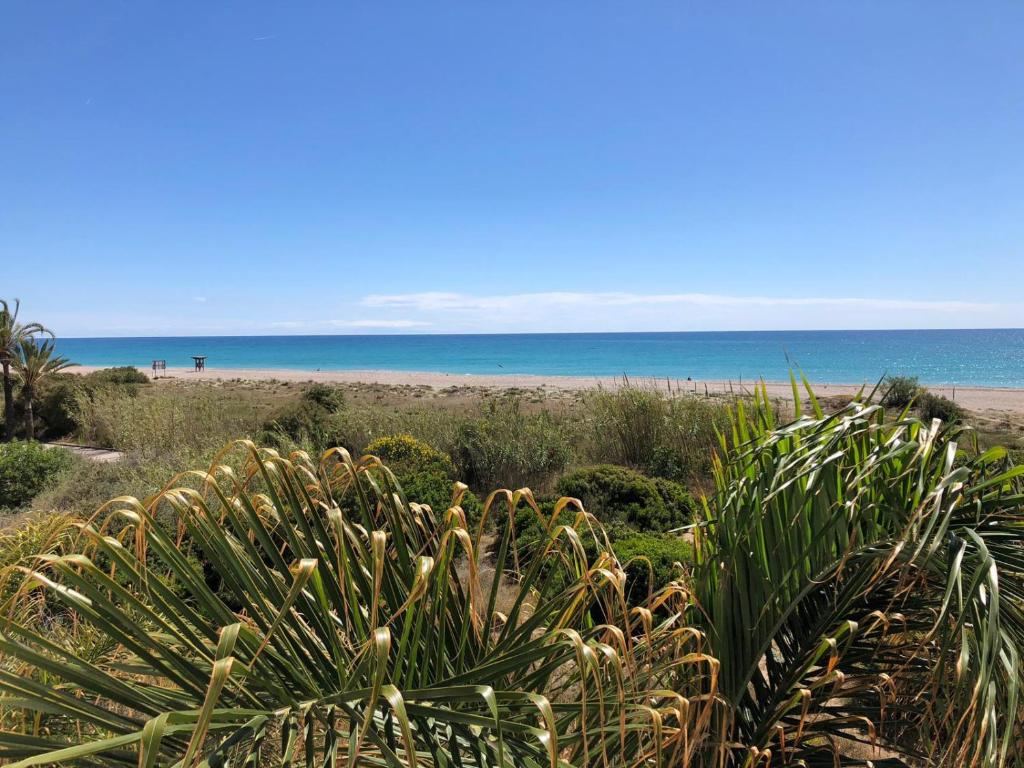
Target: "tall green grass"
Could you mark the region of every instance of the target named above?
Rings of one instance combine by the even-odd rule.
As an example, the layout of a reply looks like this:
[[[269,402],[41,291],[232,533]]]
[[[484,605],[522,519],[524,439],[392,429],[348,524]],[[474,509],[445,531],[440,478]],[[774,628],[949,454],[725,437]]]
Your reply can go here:
[[[195,458],[212,448],[222,445],[229,436],[254,434],[260,426],[264,413],[256,403],[233,392],[204,387],[163,389],[158,392],[149,391],[138,393],[112,387],[102,387],[77,393],[75,421],[79,426],[76,438],[88,444],[130,452],[145,458],[156,458],[169,456]]]
[[[614,463],[632,467],[654,474],[680,480],[691,480],[709,472],[714,451],[718,445],[717,433],[729,425],[729,404],[723,400],[688,396],[671,397],[652,387],[635,384],[612,390],[597,390],[587,393],[581,411],[585,432],[585,450],[587,459],[592,463]]]

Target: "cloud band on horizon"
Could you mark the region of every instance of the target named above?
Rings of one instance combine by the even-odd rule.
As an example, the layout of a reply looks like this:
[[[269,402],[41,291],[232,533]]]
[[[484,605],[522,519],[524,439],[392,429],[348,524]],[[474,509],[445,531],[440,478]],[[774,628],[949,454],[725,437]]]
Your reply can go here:
[[[364,297],[359,304],[367,307],[427,311],[490,310],[510,309],[527,305],[568,308],[645,306],[652,305],[685,305],[711,307],[826,307],[905,311],[958,312],[985,312],[997,309],[1000,304],[951,300],[886,299],[857,297],[785,297],[739,296],[697,293],[659,294],[643,294],[624,292],[545,292],[479,296],[452,292],[421,292],[400,294],[372,294]]]

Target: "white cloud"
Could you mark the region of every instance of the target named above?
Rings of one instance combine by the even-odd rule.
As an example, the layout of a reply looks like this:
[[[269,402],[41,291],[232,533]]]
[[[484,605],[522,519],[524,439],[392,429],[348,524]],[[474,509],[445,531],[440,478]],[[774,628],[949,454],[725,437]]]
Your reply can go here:
[[[425,327],[432,324],[424,321],[405,319],[373,319],[339,320],[333,319],[331,320],[307,321],[281,321],[270,324],[275,328],[291,330],[336,329],[352,328],[365,329],[405,329]]]
[[[207,301],[207,297],[203,296],[194,296],[193,298],[192,296],[192,301],[198,303],[206,303]]]
[[[380,320],[366,319],[364,320],[356,320],[341,324],[341,326],[360,328],[395,328],[393,329],[424,327],[431,325],[428,322],[402,319],[396,320]]]
[[[449,292],[423,292],[402,294],[366,296],[361,302],[363,306],[407,309],[430,312],[467,310],[471,311],[517,309],[532,307],[536,309],[623,307],[642,307],[656,305],[731,308],[785,308],[806,307],[890,311],[955,313],[968,312],[986,312],[999,308],[997,304],[947,300],[936,301],[909,298],[885,299],[854,297],[784,297],[738,296],[696,293],[662,294],[644,294],[620,292],[547,292],[481,296]]]

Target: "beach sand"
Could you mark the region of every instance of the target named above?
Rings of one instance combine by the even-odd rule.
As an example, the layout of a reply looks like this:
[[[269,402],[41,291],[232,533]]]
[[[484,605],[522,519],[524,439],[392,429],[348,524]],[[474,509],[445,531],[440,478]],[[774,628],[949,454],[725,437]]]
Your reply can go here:
[[[462,374],[373,370],[317,371],[273,369],[210,368],[198,373],[189,368],[169,368],[165,376],[182,381],[228,381],[233,380],[379,384],[393,386],[425,386],[437,389],[460,387],[539,389],[566,392],[598,387],[615,388],[624,385],[623,377],[584,377],[514,374],[500,375]],[[964,408],[993,417],[1003,414],[1024,416],[1024,388],[928,386],[930,391],[953,399]],[[636,378],[629,381],[674,392],[704,394],[750,393],[755,381],[696,380],[692,381],[643,378]],[[861,385],[811,382],[818,398],[846,397],[856,394]],[[766,382],[768,394],[774,398],[792,399],[790,382]],[[100,368],[92,366],[76,366],[70,371],[85,374]],[[875,385],[871,382],[866,385],[869,390]]]

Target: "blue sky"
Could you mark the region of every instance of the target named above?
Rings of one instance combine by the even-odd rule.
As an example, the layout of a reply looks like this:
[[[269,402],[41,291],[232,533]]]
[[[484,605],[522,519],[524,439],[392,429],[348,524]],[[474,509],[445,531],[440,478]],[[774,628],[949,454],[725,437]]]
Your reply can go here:
[[[6,3],[0,36],[0,295],[22,298],[26,316],[46,322],[62,335],[115,335],[1023,326],[1024,318],[1024,4],[1016,2],[580,3],[203,3],[133,2]]]

